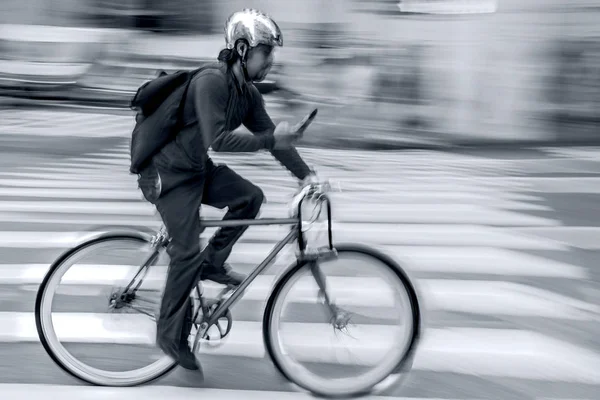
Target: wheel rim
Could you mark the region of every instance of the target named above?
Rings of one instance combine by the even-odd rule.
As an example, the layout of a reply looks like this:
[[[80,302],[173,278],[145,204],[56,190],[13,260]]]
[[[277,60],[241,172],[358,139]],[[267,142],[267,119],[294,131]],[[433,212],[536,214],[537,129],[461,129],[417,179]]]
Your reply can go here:
[[[330,396],[339,396],[363,393],[375,387],[391,375],[405,357],[411,346],[415,327],[411,304],[411,297],[408,289],[398,275],[384,262],[376,258],[356,252],[346,252],[339,252],[338,261],[345,258],[363,258],[365,261],[383,266],[384,276],[388,282],[393,282],[396,287],[401,288],[402,295],[396,299],[401,308],[408,317],[403,319],[407,322],[401,330],[402,336],[397,346],[392,346],[383,362],[378,362],[373,370],[358,377],[329,379],[323,378],[300,365],[300,363],[292,357],[300,354],[300,358],[309,359],[310,347],[290,352],[284,349],[280,324],[284,306],[284,300],[291,291],[294,285],[307,277],[313,280],[309,267],[305,266],[300,269],[290,277],[281,289],[273,306],[273,310],[270,317],[269,334],[273,356],[280,367],[296,384],[314,393]],[[321,355],[314,347],[312,351],[323,360],[327,360],[331,356]],[[301,325],[297,325],[292,329],[297,329]],[[311,326],[311,331],[316,327]],[[323,266],[328,264],[322,262]]]
[[[143,251],[143,248],[149,246],[146,241],[139,239],[114,239],[100,242],[83,248],[63,261],[53,273],[46,286],[43,293],[40,310],[40,323],[44,338],[58,362],[76,376],[91,383],[110,386],[127,386],[136,385],[156,378],[164,373],[174,365],[174,361],[163,353],[158,360],[144,367],[121,372],[108,371],[85,364],[70,353],[65,347],[58,337],[53,319],[52,306],[57,287],[64,276],[72,266],[87,255],[103,250],[113,245],[118,244],[122,246],[128,246],[135,251]],[[151,321],[150,317],[142,314],[138,316]]]

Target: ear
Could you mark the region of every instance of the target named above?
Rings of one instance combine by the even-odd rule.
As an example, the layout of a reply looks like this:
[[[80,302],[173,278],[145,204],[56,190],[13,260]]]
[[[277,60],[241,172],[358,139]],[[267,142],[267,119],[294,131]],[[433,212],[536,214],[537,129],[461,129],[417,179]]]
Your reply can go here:
[[[242,60],[245,56],[248,50],[248,48],[247,44],[242,41],[241,41],[237,44],[236,49],[238,53],[241,56]]]

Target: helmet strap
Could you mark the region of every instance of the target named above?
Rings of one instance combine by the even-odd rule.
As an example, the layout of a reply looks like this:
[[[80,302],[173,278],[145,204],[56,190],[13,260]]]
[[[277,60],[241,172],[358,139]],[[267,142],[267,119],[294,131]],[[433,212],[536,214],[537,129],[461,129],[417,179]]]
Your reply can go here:
[[[247,51],[242,58],[241,60],[241,64],[242,70],[244,77],[245,81],[248,82],[250,81],[250,78],[248,74],[246,62],[247,56]]]

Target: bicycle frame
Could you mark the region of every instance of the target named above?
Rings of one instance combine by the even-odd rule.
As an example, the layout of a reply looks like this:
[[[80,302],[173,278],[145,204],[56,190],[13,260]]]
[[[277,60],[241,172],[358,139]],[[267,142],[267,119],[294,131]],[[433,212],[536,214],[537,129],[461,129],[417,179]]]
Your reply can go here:
[[[224,314],[232,306],[243,296],[244,291],[253,281],[260,274],[265,270],[284,247],[297,239],[299,252],[297,256],[299,262],[311,262],[315,265],[316,260],[330,254],[335,254],[332,237],[331,204],[329,197],[324,194],[320,194],[319,201],[324,202],[327,210],[327,216],[329,248],[327,252],[318,252],[314,254],[307,254],[306,249],[307,245],[302,228],[302,215],[301,208],[307,196],[302,197],[298,203],[296,217],[280,219],[272,218],[261,218],[249,220],[201,220],[203,227],[259,226],[280,225],[291,225],[291,230],[282,240],[278,242],[265,258],[246,278],[225,301],[221,303],[206,322],[206,329],[216,323]],[[124,290],[122,296],[133,295],[141,285],[149,269],[158,256],[160,248],[166,246],[169,240],[165,231],[161,230],[152,238],[152,244],[155,249],[152,254],[140,268]],[[325,281],[317,268],[311,268],[320,289],[327,297]],[[145,270],[143,276],[131,294],[127,293],[136,278]],[[200,282],[194,287],[200,296]]]

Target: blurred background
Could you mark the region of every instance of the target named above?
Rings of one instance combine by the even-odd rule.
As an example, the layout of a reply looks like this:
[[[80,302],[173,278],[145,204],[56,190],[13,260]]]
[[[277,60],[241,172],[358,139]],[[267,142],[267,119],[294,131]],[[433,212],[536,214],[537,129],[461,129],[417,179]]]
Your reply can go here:
[[[187,69],[214,59],[223,45],[223,22],[230,13],[246,6],[267,10],[282,26],[286,45],[277,55],[278,66],[262,89],[289,106],[305,101],[321,105],[320,128],[327,132],[327,140],[342,142],[368,142],[391,145],[395,142],[445,143],[488,142],[587,142],[597,140],[600,96],[598,2],[593,0],[562,1],[554,0],[468,0],[436,1],[340,0],[264,1],[58,0],[4,0],[0,6],[0,81],[3,96],[58,99],[119,104],[127,101],[134,90],[158,69]]]
[[[161,223],[153,208],[141,198],[135,178],[129,174],[129,140],[135,119],[127,104],[139,86],[162,70],[190,69],[214,60],[224,45],[223,26],[228,14],[248,6],[271,14],[283,30],[284,47],[276,51],[276,64],[266,81],[258,84],[273,120],[297,121],[316,106],[320,113],[298,147],[301,155],[324,176],[340,181],[343,191],[334,197],[334,240],[374,243],[403,264],[419,288],[423,302],[425,337],[407,382],[390,394],[399,398],[474,399],[598,399],[600,380],[600,27],[600,0],[1,0],[0,5],[0,329],[0,399],[45,399],[51,393],[68,398],[86,398],[86,389],[52,363],[39,342],[33,319],[33,303],[39,283],[55,258],[99,225],[157,229]],[[284,398],[275,392],[292,391],[261,352],[260,323],[266,284],[233,308],[235,334],[223,351],[203,353],[206,380],[197,386],[222,390],[204,395],[219,399]],[[108,330],[77,319],[74,309],[91,304],[97,270],[71,286],[61,304],[70,318],[71,341],[90,346],[79,353],[107,364],[131,363],[137,356],[130,347],[108,352]],[[268,154],[210,154],[262,187],[268,200],[262,215],[281,216],[297,184]],[[231,257],[234,268],[247,273],[263,258],[283,230],[250,228]],[[189,398],[190,392],[151,389],[135,389],[142,398]],[[274,277],[290,260],[284,256],[265,276]],[[156,385],[180,385],[174,377],[167,377]],[[205,207],[205,216],[220,216],[223,212]]]

